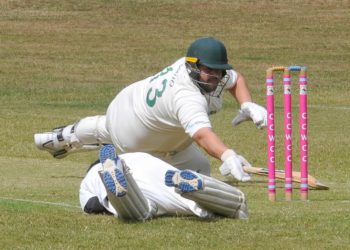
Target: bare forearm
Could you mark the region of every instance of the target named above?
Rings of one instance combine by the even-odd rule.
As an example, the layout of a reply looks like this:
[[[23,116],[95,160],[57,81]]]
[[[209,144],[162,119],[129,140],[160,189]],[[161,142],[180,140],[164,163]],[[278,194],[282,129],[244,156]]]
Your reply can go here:
[[[222,141],[211,129],[207,128],[201,128],[193,137],[193,138],[199,146],[203,148],[208,154],[218,159],[220,159],[220,158],[224,151],[226,151],[228,148]]]
[[[238,75],[237,82],[235,86],[231,89],[229,89],[230,93],[234,96],[238,103],[241,104],[245,102],[250,102],[252,99],[248,86],[244,77],[239,73],[237,73]]]

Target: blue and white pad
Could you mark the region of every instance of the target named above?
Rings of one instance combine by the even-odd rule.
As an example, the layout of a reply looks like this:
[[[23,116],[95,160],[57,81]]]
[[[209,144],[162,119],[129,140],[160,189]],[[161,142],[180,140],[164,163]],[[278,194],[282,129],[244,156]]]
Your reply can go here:
[[[186,198],[194,201],[201,207],[215,214],[235,218],[245,219],[248,218],[248,212],[244,193],[238,189],[214,178],[197,173],[190,170],[176,171],[168,170],[165,176],[165,184],[168,186],[174,186],[176,191]]]
[[[108,198],[110,202],[117,212],[119,218],[125,220],[143,221],[153,217],[157,211],[156,205],[152,202],[146,199],[134,179],[129,168],[122,159],[116,157],[113,159],[109,159],[116,153],[108,146],[106,150],[104,145],[100,152],[100,160],[105,159],[103,165],[103,170],[99,172],[101,178],[106,189]]]

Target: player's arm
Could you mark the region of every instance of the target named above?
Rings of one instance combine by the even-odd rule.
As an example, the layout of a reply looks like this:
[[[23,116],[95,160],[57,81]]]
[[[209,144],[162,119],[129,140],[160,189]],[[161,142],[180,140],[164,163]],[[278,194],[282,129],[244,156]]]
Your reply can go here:
[[[233,87],[228,89],[228,90],[235,98],[240,105],[244,103],[245,102],[251,102],[252,100],[252,99],[248,86],[244,77],[238,72],[237,73],[237,78],[236,83]]]
[[[222,141],[211,129],[212,128],[204,127],[196,131],[192,137],[197,144],[201,147],[209,154],[214,157],[223,161],[223,163],[220,167],[220,171],[222,175],[227,175],[231,174],[235,178],[240,181],[246,181],[250,180],[250,176],[244,172],[241,161],[239,157],[233,150],[228,148]]]
[[[193,140],[209,154],[214,157],[223,161],[223,163],[220,168],[220,172],[224,175],[232,174],[237,180],[244,181],[249,180],[249,176],[243,170],[241,161],[235,152],[227,147],[217,135],[211,130],[211,126],[206,107],[207,107],[207,101],[200,95],[193,95],[193,92],[186,96],[182,93],[181,97],[177,98],[174,103],[174,107],[175,112],[178,116],[178,118],[186,133],[190,135]]]
[[[259,128],[264,128],[267,124],[267,113],[265,108],[253,102],[247,83],[244,77],[240,73],[236,72],[237,76],[236,80],[236,84],[232,87],[227,89],[235,98],[240,105],[241,109],[240,109],[239,113],[232,121],[233,127],[244,121],[249,120],[253,120],[254,124]]]
[[[216,134],[209,128],[205,127],[198,130],[192,137],[198,145],[204,149],[208,154],[218,159],[220,159],[222,154],[228,149],[228,148]]]

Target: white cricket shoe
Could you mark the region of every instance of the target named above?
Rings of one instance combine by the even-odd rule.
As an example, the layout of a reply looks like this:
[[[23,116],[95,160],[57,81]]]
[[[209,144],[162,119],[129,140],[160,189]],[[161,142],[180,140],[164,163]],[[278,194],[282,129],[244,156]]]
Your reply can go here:
[[[51,132],[38,133],[34,135],[34,140],[36,145],[38,149],[47,151],[55,158],[60,159],[65,157],[69,154],[74,152],[78,152],[86,151],[95,150],[100,148],[100,144],[91,144],[85,145],[81,144],[74,134],[73,125],[61,127],[55,129]],[[63,134],[65,131],[65,137]]]
[[[38,133],[34,135],[34,140],[36,145],[38,149],[47,151],[54,157],[60,159],[60,158],[64,158],[72,148],[72,146],[68,143],[64,141],[62,134],[63,128],[57,128],[59,129],[54,129],[53,132]]]
[[[188,170],[179,171],[169,170],[166,172],[165,179],[165,184],[170,187],[173,186],[179,190],[184,193],[190,192],[194,192],[203,189],[203,180],[196,174],[192,171]]]

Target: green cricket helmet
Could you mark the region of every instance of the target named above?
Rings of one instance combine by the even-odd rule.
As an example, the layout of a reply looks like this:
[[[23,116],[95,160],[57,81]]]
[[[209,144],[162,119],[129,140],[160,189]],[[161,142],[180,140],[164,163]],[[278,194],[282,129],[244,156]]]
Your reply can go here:
[[[198,59],[197,63],[208,67],[212,69],[220,69],[225,70],[232,69],[232,65],[228,64],[227,53],[226,49],[223,43],[215,38],[209,37],[204,37],[206,38],[201,38],[193,42],[188,49],[186,57],[189,58],[196,58]]]
[[[200,90],[204,94],[208,94],[215,97],[219,97],[221,93],[228,80],[228,76],[225,71],[232,69],[232,65],[228,64],[227,53],[226,49],[223,43],[215,38],[209,37],[205,37],[197,40],[192,43],[189,48],[187,52],[186,59],[186,65],[189,75],[193,82]],[[222,78],[218,78],[216,84],[205,82],[200,80],[200,73],[199,66],[203,65],[211,69],[222,70]]]

